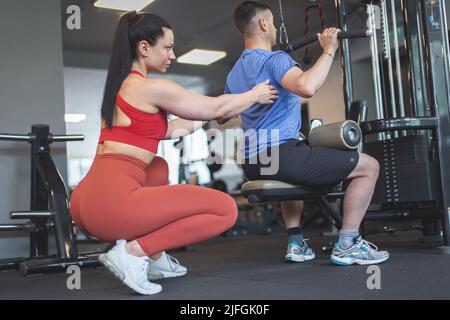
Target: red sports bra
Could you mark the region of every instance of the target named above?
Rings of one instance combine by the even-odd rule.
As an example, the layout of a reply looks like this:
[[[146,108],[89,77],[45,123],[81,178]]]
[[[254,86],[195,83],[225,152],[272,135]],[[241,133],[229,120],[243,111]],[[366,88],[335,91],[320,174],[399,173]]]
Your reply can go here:
[[[128,126],[112,126],[110,130],[106,127],[102,129],[100,134],[99,143],[103,143],[105,141],[114,141],[129,144],[152,152],[157,154],[158,145],[160,141],[165,137],[168,127],[166,111],[161,110],[157,113],[149,113],[136,109],[128,103],[117,93],[116,98],[116,103],[120,110],[126,114],[130,119],[132,123]],[[132,69],[129,74],[137,74],[143,77],[145,76]]]

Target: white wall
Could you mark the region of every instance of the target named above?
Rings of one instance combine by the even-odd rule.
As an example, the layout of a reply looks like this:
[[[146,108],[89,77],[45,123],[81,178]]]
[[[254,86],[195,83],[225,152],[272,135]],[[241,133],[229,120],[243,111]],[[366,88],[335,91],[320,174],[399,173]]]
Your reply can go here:
[[[0,132],[25,134],[31,132],[31,124],[48,124],[52,133],[65,134],[64,115],[62,40],[60,1],[56,0],[3,0],[1,4],[0,19]],[[9,212],[13,210],[30,210],[30,145],[24,143],[0,141],[0,223],[11,223]],[[28,255],[28,239],[25,233],[1,232],[0,237],[0,258],[4,258]],[[66,178],[66,160],[64,143],[57,143],[52,148],[52,155],[63,177]]]
[[[100,114],[104,85],[106,80],[107,70],[64,67],[64,90],[66,105],[66,113],[75,114],[84,114],[88,117],[83,121],[78,123],[67,123],[66,126],[68,134],[84,134],[85,140],[81,142],[71,142],[67,143],[67,153],[68,159],[79,158],[93,158],[95,154],[96,146],[99,136],[101,119]]]

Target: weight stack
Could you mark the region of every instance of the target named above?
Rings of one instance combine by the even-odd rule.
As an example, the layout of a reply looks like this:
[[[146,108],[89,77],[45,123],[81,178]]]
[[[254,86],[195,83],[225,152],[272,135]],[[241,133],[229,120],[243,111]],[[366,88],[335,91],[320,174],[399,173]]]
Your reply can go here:
[[[434,201],[438,200],[439,194],[439,179],[437,161],[430,158],[430,143],[427,136],[421,135],[415,135],[389,139],[383,141],[369,142],[364,145],[364,152],[378,160],[380,167],[380,172],[372,200],[372,204],[394,204],[410,202],[421,202]]]

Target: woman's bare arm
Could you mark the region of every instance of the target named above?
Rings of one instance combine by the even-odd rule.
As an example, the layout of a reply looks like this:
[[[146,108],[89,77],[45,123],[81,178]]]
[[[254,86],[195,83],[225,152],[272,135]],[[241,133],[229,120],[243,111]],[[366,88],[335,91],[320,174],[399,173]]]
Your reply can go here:
[[[278,96],[278,92],[275,87],[268,84],[267,81],[256,86],[251,90],[240,94],[226,94],[216,97],[210,97],[190,92],[177,84],[171,81],[163,79],[158,79],[148,83],[148,95],[151,103],[181,118],[189,120],[209,120],[232,117],[240,113],[255,103],[268,104],[272,103]]]

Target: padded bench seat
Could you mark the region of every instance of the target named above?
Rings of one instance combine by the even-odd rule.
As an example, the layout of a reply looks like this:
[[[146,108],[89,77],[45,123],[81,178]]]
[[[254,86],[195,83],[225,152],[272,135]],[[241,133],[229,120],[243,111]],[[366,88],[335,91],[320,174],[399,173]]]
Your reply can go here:
[[[274,180],[256,180],[244,183],[241,188],[242,195],[247,198],[250,203],[269,202],[275,202],[289,200],[312,200],[325,210],[325,216],[331,223],[335,225],[337,229],[341,229],[342,225],[342,219],[339,212],[338,212],[329,204],[328,200],[332,199],[343,198],[345,192],[341,191],[336,191],[336,186],[332,186],[323,188],[312,188]]]
[[[335,191],[336,187],[334,186],[322,188],[314,188],[302,186],[274,180],[256,180],[254,181],[249,181],[243,184],[241,188],[242,194],[247,198],[250,203],[255,203],[269,201],[300,200],[312,200],[320,197],[324,197],[327,199],[339,198],[343,197],[344,192],[340,191]]]

